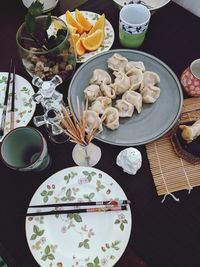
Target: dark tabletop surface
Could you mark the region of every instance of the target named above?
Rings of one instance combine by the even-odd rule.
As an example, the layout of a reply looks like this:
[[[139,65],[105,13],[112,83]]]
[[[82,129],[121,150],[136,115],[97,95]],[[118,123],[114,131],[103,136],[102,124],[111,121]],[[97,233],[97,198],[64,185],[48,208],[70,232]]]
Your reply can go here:
[[[149,267],[200,267],[200,261],[200,187],[194,188],[190,195],[185,191],[177,192],[176,196],[180,198],[180,203],[168,197],[162,205],[161,201],[162,197],[158,197],[155,189],[146,154],[145,146],[138,146],[143,158],[142,167],[134,177],[126,174],[115,164],[116,156],[124,148],[94,141],[102,150],[102,157],[100,161],[95,167],[108,173],[120,184],[127,196],[132,202],[131,206],[133,219],[132,231],[128,246],[124,254],[115,266],[120,267],[135,267],[143,265],[137,255],[141,257]],[[53,159],[51,167],[47,170],[40,173],[28,173],[18,172],[8,169],[0,160],[0,255],[4,254],[10,263],[9,267],[34,267],[38,266],[31,254],[26,241],[25,230],[25,216],[26,210],[32,196],[41,183],[51,175],[64,168],[74,165],[71,155],[73,144],[57,145],[50,142],[44,128],[38,128],[47,139],[49,151]],[[179,77],[184,69],[195,59],[200,58],[200,37],[199,39],[200,19],[179,6],[171,2],[152,16],[145,42],[140,49],[157,57],[166,63],[175,73]],[[15,40],[15,33],[23,21],[26,10],[21,0],[5,1],[1,8],[0,21],[1,28],[0,33],[0,71],[8,71],[10,58],[12,55],[16,60],[16,72],[31,82],[30,76],[26,73],[18,56]],[[89,0],[79,9],[94,11],[98,13],[104,13],[114,27],[116,36],[113,48],[120,48],[118,40],[118,10],[111,0]],[[51,12],[55,15],[63,14],[67,5],[66,1],[59,0],[62,2]],[[66,96],[69,83],[64,83],[59,90]],[[36,114],[41,114],[41,109],[38,105]],[[31,121],[30,125],[34,126]]]

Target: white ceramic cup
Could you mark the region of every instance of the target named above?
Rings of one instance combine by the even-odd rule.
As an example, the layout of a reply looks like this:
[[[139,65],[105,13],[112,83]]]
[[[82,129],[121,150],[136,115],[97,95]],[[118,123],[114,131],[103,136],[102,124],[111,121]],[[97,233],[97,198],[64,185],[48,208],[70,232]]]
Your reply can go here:
[[[44,10],[42,11],[47,12],[53,9],[57,4],[59,0],[39,0],[40,2],[44,4]],[[22,0],[23,3],[28,9],[30,5],[34,2],[36,1],[34,0]]]
[[[145,36],[148,26],[151,15],[149,9],[143,5],[141,4],[128,4],[130,5],[126,5],[120,10],[119,27],[119,39],[122,46],[130,48],[136,48],[141,46],[144,40]]]

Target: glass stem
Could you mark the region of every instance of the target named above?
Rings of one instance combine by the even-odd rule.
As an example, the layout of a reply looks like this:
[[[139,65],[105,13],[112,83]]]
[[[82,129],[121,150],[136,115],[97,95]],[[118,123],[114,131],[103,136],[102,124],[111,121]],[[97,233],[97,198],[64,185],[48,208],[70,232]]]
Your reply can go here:
[[[88,145],[86,145],[85,147],[84,145],[85,156],[86,154],[85,158],[88,166],[91,166],[89,165],[90,163],[90,157],[88,153],[88,149],[87,151],[88,147]]]

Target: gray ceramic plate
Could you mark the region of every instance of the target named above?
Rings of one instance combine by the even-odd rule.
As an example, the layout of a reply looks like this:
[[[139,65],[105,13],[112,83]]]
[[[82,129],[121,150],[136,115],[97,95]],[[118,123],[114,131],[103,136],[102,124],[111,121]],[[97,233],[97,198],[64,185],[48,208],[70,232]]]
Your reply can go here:
[[[129,60],[140,61],[142,60],[147,70],[153,71],[159,74],[161,81],[158,86],[161,88],[161,93],[159,99],[153,104],[144,104],[140,115],[135,112],[131,118],[121,119],[120,117],[120,127],[116,130],[112,131],[104,127],[104,131],[96,137],[99,140],[110,144],[124,146],[131,146],[145,144],[157,139],[169,131],[176,123],[180,115],[182,107],[183,101],[182,88],[174,72],[164,63],[155,57],[143,52],[123,49],[119,49],[117,50],[111,50],[93,57],[81,66],[77,71],[72,79],[69,88],[68,95],[71,101],[75,114],[77,114],[76,96],[79,96],[80,101],[84,99],[83,91],[88,85],[94,69],[101,68],[107,71],[107,59],[115,53],[119,53],[124,56]]]

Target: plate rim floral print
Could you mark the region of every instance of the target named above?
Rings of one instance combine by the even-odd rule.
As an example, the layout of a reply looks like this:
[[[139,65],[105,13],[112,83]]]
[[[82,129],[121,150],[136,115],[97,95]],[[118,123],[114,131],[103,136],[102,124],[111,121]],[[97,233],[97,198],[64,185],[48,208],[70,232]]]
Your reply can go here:
[[[34,93],[33,87],[31,85],[26,79],[21,76],[17,74],[16,73],[15,80],[15,117],[14,126],[15,128],[23,126],[25,126],[29,123],[32,118],[36,108],[36,104],[31,98]],[[0,120],[1,120],[3,109],[3,105],[5,94],[8,72],[0,72]],[[10,118],[11,95],[12,79],[12,75],[11,77],[11,81],[9,94],[7,110],[6,117],[5,131],[4,136],[10,131]],[[0,141],[1,142],[3,138]]]
[[[105,36],[104,40],[102,44],[97,50],[92,52],[88,52],[81,56],[77,56],[77,63],[83,63],[87,61],[90,58],[96,55],[105,51],[108,51],[112,46],[114,41],[115,35],[114,29],[113,28],[110,22],[106,19],[105,24],[105,28],[104,33],[105,31]],[[81,13],[94,25],[97,20],[100,16],[100,14],[94,12],[88,11],[82,11],[81,9]],[[65,17],[65,14],[58,17],[61,19],[67,24]],[[75,16],[75,12],[71,12],[72,16],[76,17]]]
[[[41,267],[47,267],[112,267],[119,259],[122,255],[128,243],[131,231],[132,221],[130,208],[128,205],[128,210],[124,211],[74,214],[33,217],[26,217],[26,236],[29,247],[35,259]],[[41,184],[34,194],[29,205],[64,202],[90,201],[118,199],[126,199],[125,193],[116,181],[104,172],[95,168],[77,166],[64,169],[54,174]],[[34,210],[29,208],[28,211]],[[102,222],[104,226],[102,229]]]

